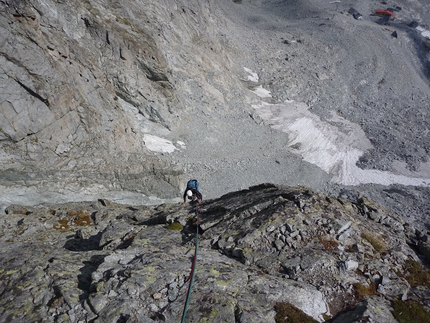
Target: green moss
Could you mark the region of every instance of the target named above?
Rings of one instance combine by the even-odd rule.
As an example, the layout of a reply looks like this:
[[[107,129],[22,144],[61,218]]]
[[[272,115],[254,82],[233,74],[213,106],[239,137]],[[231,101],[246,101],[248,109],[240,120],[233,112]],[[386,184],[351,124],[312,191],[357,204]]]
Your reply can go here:
[[[183,226],[178,222],[174,222],[165,227],[167,229],[177,231],[181,231],[183,228]]]
[[[400,276],[401,276],[406,279],[411,286],[425,286],[430,288],[430,271],[425,269],[421,266],[419,262],[410,259],[405,262],[405,273],[396,273]]]
[[[218,316],[219,312],[219,310],[213,309],[211,307],[207,308],[203,307],[198,310],[205,315],[199,322],[204,323],[206,323],[213,322],[216,317]]]
[[[215,281],[214,285],[215,285],[219,287],[225,288],[229,286],[230,286],[231,282],[232,281],[218,280],[216,281]]]
[[[324,313],[323,312],[323,317],[324,321],[329,321],[331,318],[331,316]]]
[[[412,301],[406,301],[396,300],[392,302],[393,311],[393,315],[399,323],[417,323],[430,322],[430,313],[420,304],[416,302]]]
[[[287,303],[283,303],[279,302],[280,303],[276,303],[275,308],[276,313],[275,318],[275,323],[317,323],[317,321],[299,309],[292,305]]]
[[[219,276],[220,274],[220,272],[215,269],[211,268],[210,270],[210,274],[214,276]]]
[[[144,267],[144,269],[145,271],[150,272],[156,272],[157,268],[153,266],[148,266],[150,265]]]

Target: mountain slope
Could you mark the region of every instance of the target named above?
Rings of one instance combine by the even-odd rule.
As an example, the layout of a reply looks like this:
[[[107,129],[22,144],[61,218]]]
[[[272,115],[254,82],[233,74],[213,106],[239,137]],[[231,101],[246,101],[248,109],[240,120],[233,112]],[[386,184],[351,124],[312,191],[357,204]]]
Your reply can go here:
[[[415,185],[428,185],[428,117],[429,87],[425,40],[413,25],[428,26],[428,4],[419,2],[398,2],[401,9],[387,27],[377,24],[373,12],[382,5],[373,1],[322,4],[318,1],[210,1],[205,3],[164,0],[160,2],[70,1],[27,1],[9,0],[1,3],[1,77],[0,160],[3,192],[3,209],[10,203],[35,204],[26,194],[38,200],[61,201],[57,193],[68,195],[71,200],[90,199],[101,194],[123,196],[122,191],[149,204],[148,196],[171,199],[179,196],[187,177],[199,177],[207,197],[214,197],[266,181],[281,184],[309,186],[317,190],[340,194],[344,179],[353,173],[378,175],[358,176],[355,181],[383,178],[396,185],[406,178]],[[284,100],[304,110],[298,114],[316,124],[317,131],[306,123],[298,129],[300,136],[281,123],[295,121],[267,119],[255,108],[264,104],[267,109],[284,109]],[[372,184],[359,188],[393,210],[399,209],[405,216],[411,212],[402,211],[403,203]],[[429,191],[398,186],[394,189],[416,197],[410,203],[409,209],[419,205],[410,222],[420,219],[422,213],[428,212],[428,204],[420,202]],[[364,16],[357,21],[347,12],[352,5]]]

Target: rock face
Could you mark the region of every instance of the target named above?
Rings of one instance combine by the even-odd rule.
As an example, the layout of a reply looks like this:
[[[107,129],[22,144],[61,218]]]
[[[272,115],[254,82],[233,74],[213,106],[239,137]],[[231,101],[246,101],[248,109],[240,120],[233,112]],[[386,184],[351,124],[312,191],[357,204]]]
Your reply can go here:
[[[53,1],[5,1],[0,4],[1,81],[0,140],[2,146],[0,159],[3,169],[9,172],[2,175],[2,182],[9,184],[43,185],[53,187],[102,185],[109,189],[118,188],[169,197],[176,196],[182,177],[182,170],[156,156],[144,146],[144,133],[166,134],[186,101],[179,100],[167,61],[168,57],[157,44],[160,40],[155,38],[158,26],[153,20],[152,14],[161,12],[157,6],[168,6],[160,3],[147,11],[130,3],[119,6],[109,2],[92,3]]]
[[[153,206],[131,206],[116,204],[107,200],[32,207],[11,205],[1,220],[0,321],[7,322],[179,322],[182,316],[190,277],[191,266],[196,242],[198,246],[197,263],[186,318],[190,322],[274,322],[281,304],[291,304],[316,321],[349,322],[396,322],[393,301],[412,301],[428,311],[429,291],[428,282],[412,279],[411,262],[420,268],[420,259],[410,245],[427,243],[424,237],[411,232],[400,218],[364,197],[354,203],[324,195],[302,187],[283,187],[266,184],[228,194],[218,199],[204,201],[199,207],[168,204]]]

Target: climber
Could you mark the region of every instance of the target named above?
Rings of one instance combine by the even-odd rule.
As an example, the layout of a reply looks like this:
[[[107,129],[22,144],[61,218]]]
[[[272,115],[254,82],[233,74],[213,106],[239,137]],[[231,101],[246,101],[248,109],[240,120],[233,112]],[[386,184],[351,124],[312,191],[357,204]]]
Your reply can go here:
[[[193,201],[197,201],[198,204],[200,204],[202,200],[202,195],[199,190],[199,184],[197,180],[193,179],[194,180],[190,180],[187,182],[187,186],[184,192],[183,197],[183,204],[185,205],[187,201],[187,199]]]

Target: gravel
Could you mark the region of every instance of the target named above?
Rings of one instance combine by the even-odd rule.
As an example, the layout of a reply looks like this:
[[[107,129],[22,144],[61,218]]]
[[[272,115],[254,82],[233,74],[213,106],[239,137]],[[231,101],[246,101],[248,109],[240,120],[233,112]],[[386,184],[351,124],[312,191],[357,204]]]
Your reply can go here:
[[[323,2],[314,0],[304,1],[223,1],[218,3],[227,21],[225,33],[236,46],[235,63],[258,74],[260,85],[271,93],[270,103],[277,103],[291,100],[307,103],[309,111],[328,123],[333,113],[360,126],[373,146],[356,163],[358,167],[429,179],[430,175],[428,159],[430,144],[428,137],[430,105],[430,63],[427,57],[428,49],[418,31],[410,26],[414,20],[424,27],[430,24],[430,5],[423,1],[399,1],[395,4],[402,8],[388,25],[376,24],[377,17],[370,15],[377,9],[391,5],[375,1]],[[270,120],[262,120],[249,103],[232,98],[229,111],[222,110],[209,113],[197,110],[188,116],[184,116],[182,125],[194,129],[195,136],[181,137],[181,125],[177,130],[178,138],[187,142],[186,148],[168,157],[175,162],[185,165],[186,176],[200,180],[202,193],[207,198],[216,198],[225,193],[265,182],[286,185],[305,185],[319,191],[340,195],[344,191],[358,192],[345,195],[355,198],[358,194],[366,194],[388,208],[404,216],[406,221],[425,229],[428,225],[426,217],[430,212],[430,204],[427,198],[430,188],[406,186],[401,183],[388,186],[369,184],[348,187],[333,182],[333,176],[303,158],[289,143],[290,134],[271,128]],[[364,16],[360,21],[347,12],[353,6]],[[243,82],[250,89],[256,87],[249,82]]]

